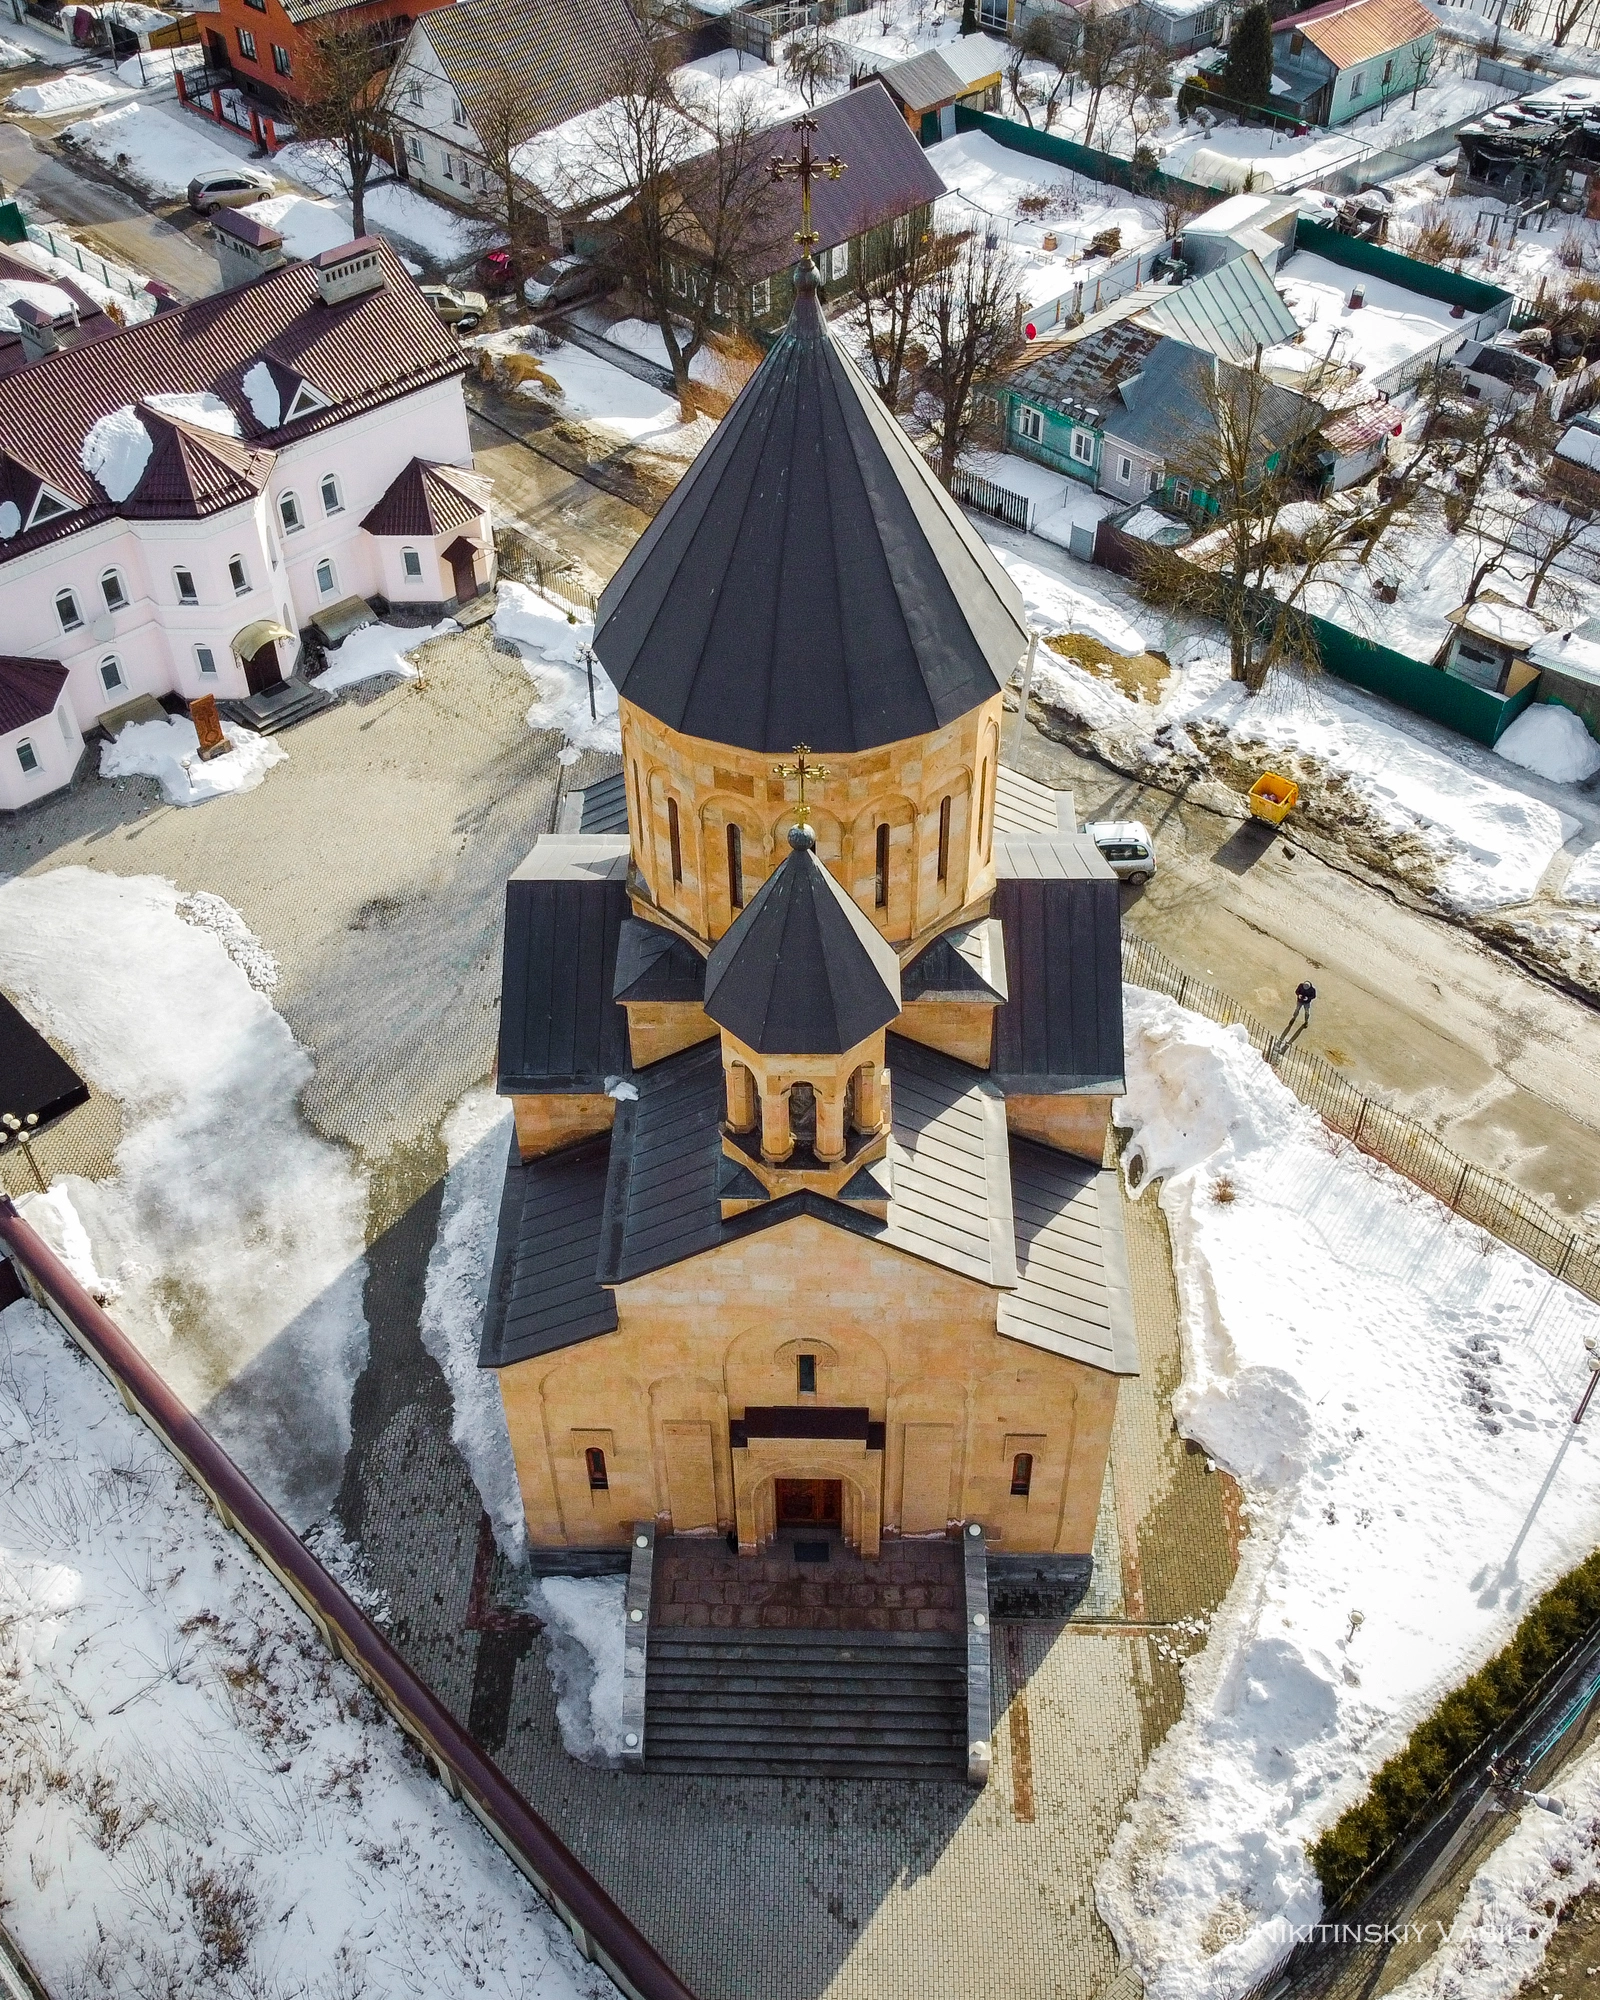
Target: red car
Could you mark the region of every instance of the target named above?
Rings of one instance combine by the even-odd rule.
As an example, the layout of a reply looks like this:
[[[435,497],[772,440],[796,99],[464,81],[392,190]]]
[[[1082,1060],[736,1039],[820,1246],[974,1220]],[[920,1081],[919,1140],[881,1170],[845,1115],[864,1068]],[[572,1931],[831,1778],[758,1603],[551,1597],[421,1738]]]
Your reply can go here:
[[[479,260],[476,272],[477,282],[487,292],[501,292],[514,290],[519,282],[520,271],[509,249],[501,248],[488,251]]]

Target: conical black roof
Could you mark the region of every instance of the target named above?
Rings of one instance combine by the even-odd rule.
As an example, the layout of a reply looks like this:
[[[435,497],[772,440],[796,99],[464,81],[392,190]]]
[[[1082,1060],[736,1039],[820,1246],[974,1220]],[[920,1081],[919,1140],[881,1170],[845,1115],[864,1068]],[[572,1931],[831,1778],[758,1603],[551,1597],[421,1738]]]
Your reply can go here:
[[[790,833],[791,852],[709,954],[705,975],[705,1013],[759,1054],[836,1054],[852,1048],[899,1015],[901,1004],[898,956],[817,859],[811,829],[797,826]]]
[[[756,752],[864,750],[928,733],[993,697],[1021,662],[1028,635],[1020,593],[920,458],[861,371],[830,335],[811,282],[803,275],[788,326],[601,597],[594,644],[611,679],[626,698],[675,731]]]

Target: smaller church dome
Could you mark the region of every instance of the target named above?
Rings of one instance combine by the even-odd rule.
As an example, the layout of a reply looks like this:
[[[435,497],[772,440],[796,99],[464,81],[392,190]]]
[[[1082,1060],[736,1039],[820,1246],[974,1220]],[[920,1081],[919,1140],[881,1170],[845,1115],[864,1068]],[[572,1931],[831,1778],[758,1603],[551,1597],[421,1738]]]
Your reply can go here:
[[[728,1033],[759,1054],[838,1054],[854,1048],[895,1019],[901,1009],[898,957],[819,860],[811,828],[797,825],[789,834],[791,854],[769,878],[711,952],[705,974],[705,1013]]]

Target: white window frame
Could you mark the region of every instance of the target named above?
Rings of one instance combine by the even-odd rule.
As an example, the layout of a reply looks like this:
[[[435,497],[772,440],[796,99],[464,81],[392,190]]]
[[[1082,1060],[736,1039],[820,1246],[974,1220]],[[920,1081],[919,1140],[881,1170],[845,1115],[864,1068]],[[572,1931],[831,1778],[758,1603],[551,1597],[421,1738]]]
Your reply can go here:
[[[242,597],[251,593],[252,587],[249,578],[248,568],[242,555],[235,553],[228,558],[227,566],[230,581],[235,597]]]
[[[1119,480],[1125,485],[1131,483],[1133,476],[1133,461],[1131,456],[1125,454],[1120,457]]]
[[[1043,412],[1033,406],[1018,403],[1013,412],[1013,426],[1018,435],[1033,443],[1041,443],[1043,431]]]
[[[193,572],[188,566],[174,566],[173,577],[178,604],[185,606],[192,606],[199,604],[199,595]],[[188,590],[184,589],[184,580],[187,580]]]
[[[74,591],[70,589],[62,589],[55,594],[55,607],[62,632],[81,630],[84,624],[81,607]],[[63,608],[63,601],[70,606],[70,617]]]
[[[285,425],[329,406],[328,399],[303,380],[298,386],[283,419]]]
[[[203,678],[212,679],[217,678],[219,673],[213,647],[196,643],[194,650],[197,673]]]
[[[325,599],[337,597],[338,587],[337,569],[331,557],[325,556],[316,563],[314,575],[319,595]],[[324,585],[323,578],[325,571],[329,581]]]
[[[107,611],[114,612],[128,608],[130,601],[120,572],[114,567],[109,567],[100,576],[100,587]]]
[[[324,509],[325,516],[330,518],[344,512],[344,503],[341,486],[336,474],[329,472],[319,482],[319,493]],[[328,497],[330,486],[333,492],[333,499],[331,505]]]
[[[769,276],[754,282],[751,287],[750,298],[750,307],[752,318],[758,319],[771,311],[771,280]]]
[[[1356,71],[1351,75],[1348,93],[1349,99],[1353,101],[1363,95],[1365,80],[1365,67]]]
[[[468,128],[468,122],[460,97],[452,93],[452,124],[462,128]]]
[[[279,518],[285,535],[303,531],[305,523],[297,493],[291,490],[280,494],[278,501]]]
[[[424,85],[419,81],[412,81],[407,86],[407,95],[409,103],[415,108],[422,109],[425,99]]]
[[[97,669],[103,690],[109,695],[127,691],[128,684],[118,656],[109,654],[100,659]],[[107,674],[108,667],[112,672],[113,678],[108,679]]]
[[[43,771],[43,763],[33,742],[30,737],[21,737],[15,747],[18,760],[24,776],[30,777],[38,775]],[[32,759],[31,766],[24,756]]]
[[[1093,466],[1095,454],[1095,435],[1091,430],[1075,427],[1072,433],[1070,445],[1070,455],[1075,463],[1089,467]]]
[[[425,149],[421,138],[411,133],[404,136],[404,144],[407,157],[417,166],[425,166],[426,160]]]
[[[403,578],[407,584],[420,584],[424,581],[422,562],[420,551],[414,547],[404,547],[401,552]]]
[[[828,267],[827,276],[829,280],[837,280],[848,275],[850,259],[850,246],[848,241],[835,246],[828,253]]]

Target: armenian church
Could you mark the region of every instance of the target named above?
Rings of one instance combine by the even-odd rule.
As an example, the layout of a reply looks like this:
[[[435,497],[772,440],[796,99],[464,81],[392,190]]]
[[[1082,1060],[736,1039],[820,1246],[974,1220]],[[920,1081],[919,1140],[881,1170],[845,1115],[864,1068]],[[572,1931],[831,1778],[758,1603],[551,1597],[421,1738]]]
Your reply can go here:
[[[1117,883],[1060,796],[1000,765],[1004,692],[1030,642],[1020,595],[830,330],[807,262],[789,324],[602,597],[593,646],[619,695],[621,771],[576,796],[508,882],[497,1088],[516,1109],[481,1362],[497,1373],[534,1549],[626,1550],[641,1523],[656,1536],[721,1538],[749,1558],[797,1527],[830,1536],[868,1565],[907,1539],[955,1537],[978,1521],[992,1551],[1088,1564],[1120,1377],[1137,1371],[1116,1174],[1103,1166],[1110,1107],[1124,1083]]]

